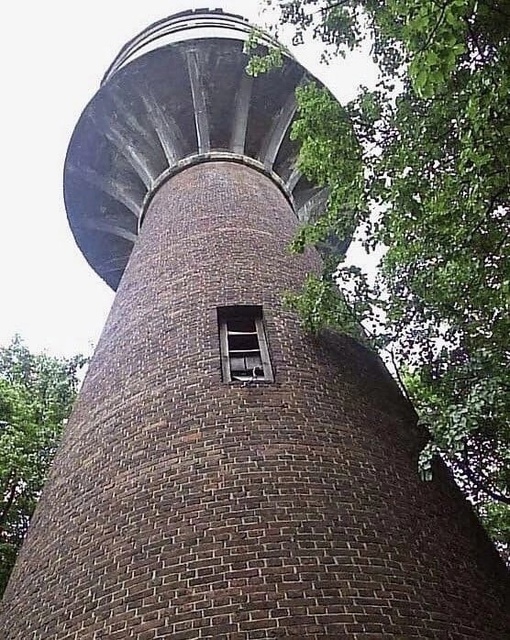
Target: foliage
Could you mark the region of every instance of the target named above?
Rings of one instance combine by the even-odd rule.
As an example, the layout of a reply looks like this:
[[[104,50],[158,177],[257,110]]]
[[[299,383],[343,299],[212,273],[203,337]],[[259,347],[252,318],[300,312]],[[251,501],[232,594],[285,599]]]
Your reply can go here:
[[[332,233],[352,233],[368,251],[384,248],[376,285],[371,288],[363,272],[353,273],[348,288],[340,281],[344,299],[353,304],[358,321],[375,329],[377,347],[391,350],[419,413],[433,435],[423,459],[426,468],[432,454],[441,454],[453,468],[459,481],[497,540],[509,543],[510,513],[510,377],[509,373],[510,229],[510,1],[504,0],[392,0],[382,3],[375,0],[268,0],[268,4],[279,13],[280,23],[294,29],[294,42],[304,41],[308,34],[323,43],[326,59],[342,55],[368,38],[380,70],[379,84],[371,91],[361,87],[356,98],[341,108],[329,93],[311,83],[298,92],[299,116],[292,135],[303,144],[299,165],[306,177],[331,189],[327,212],[315,223],[301,231],[295,243],[297,250]],[[313,309],[317,290],[308,288],[298,306]]]
[[[244,52],[250,55],[247,68],[247,73],[255,77],[259,75],[281,66],[283,62],[283,56],[286,51],[277,41],[267,41],[267,37],[264,32],[254,27],[244,45]],[[267,46],[260,46],[265,42]]]
[[[15,337],[8,347],[0,348],[0,484],[1,488],[0,521],[0,594],[3,593],[18,551],[26,533],[29,521],[45,480],[64,425],[71,408],[78,387],[77,371],[85,362],[81,356],[65,359],[31,354],[19,337]]]

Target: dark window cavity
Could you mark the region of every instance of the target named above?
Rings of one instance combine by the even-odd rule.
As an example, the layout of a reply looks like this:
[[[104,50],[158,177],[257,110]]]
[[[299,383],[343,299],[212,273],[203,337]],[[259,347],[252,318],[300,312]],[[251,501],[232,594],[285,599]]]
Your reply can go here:
[[[233,306],[218,308],[218,321],[219,325],[222,372],[224,383],[233,381],[246,382],[263,381],[270,382],[274,381],[263,323],[262,307],[258,306]]]

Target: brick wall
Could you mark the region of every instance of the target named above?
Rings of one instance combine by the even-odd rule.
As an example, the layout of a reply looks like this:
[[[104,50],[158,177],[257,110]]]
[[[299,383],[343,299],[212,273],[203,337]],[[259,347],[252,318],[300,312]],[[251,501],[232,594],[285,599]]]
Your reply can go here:
[[[414,415],[375,356],[347,338],[329,332],[315,338],[303,334],[297,318],[282,305],[282,292],[298,287],[307,271],[318,268],[318,255],[290,256],[287,247],[296,226],[295,216],[280,190],[265,176],[240,164],[217,162],[190,167],[165,183],[154,197],[81,392],[30,533],[5,598],[3,638],[10,640],[87,640],[225,638],[236,640],[263,638],[418,638],[495,640],[508,637],[509,628],[504,606],[505,570],[468,507],[446,475],[432,483],[421,483],[415,469],[420,440],[414,426]],[[216,307],[239,304],[262,305],[275,379],[274,384],[232,385],[222,383]]]

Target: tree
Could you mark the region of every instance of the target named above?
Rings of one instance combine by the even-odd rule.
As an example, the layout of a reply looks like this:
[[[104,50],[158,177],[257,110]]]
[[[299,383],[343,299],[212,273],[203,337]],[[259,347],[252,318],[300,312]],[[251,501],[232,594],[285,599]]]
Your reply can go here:
[[[31,354],[19,337],[15,337],[8,347],[0,348],[0,588],[0,596],[4,591],[18,551],[25,536],[29,522],[45,480],[65,423],[76,394],[78,383],[77,372],[84,363],[83,357],[63,358]]]
[[[510,152],[510,0],[339,0],[267,0],[279,16],[279,24],[293,29],[293,42],[305,41],[308,35],[324,43],[324,57],[329,59],[355,48],[366,38],[371,40],[372,54],[381,72],[376,90],[360,89],[356,99],[341,107],[329,93],[310,83],[298,91],[299,115],[292,134],[301,144],[299,168],[311,180],[330,189],[327,211],[314,223],[302,228],[294,244],[296,251],[331,234],[351,234],[369,251],[384,249],[375,283],[370,282],[360,265],[349,265],[341,255],[334,274],[343,296],[331,296],[331,268],[319,279],[311,279],[302,294],[293,301],[312,329],[339,317],[342,328],[350,332],[361,324],[375,347],[389,354],[408,393],[432,436],[421,461],[426,473],[433,455],[441,455],[455,472],[458,481],[479,512],[497,542],[510,544],[510,351],[507,344],[510,331]]]

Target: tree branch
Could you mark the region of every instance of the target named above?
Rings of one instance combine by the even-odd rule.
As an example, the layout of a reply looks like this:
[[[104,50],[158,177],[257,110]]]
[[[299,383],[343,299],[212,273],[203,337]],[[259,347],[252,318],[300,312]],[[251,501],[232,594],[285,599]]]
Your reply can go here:
[[[6,501],[0,514],[0,531],[4,529],[8,514],[14,502],[16,495],[19,483],[17,480],[11,487]]]
[[[484,493],[495,501],[510,505],[510,498],[501,493],[497,492],[485,484],[490,482],[482,473],[479,473],[482,479],[479,479],[471,468],[470,466],[467,443],[464,446],[462,455],[464,461],[463,468],[470,482],[474,485],[476,489]]]
[[[441,10],[437,21],[430,33],[424,45],[418,49],[417,53],[421,53],[426,50],[431,43],[433,38],[435,35],[444,18],[445,12],[449,2],[444,2],[441,8]]]

